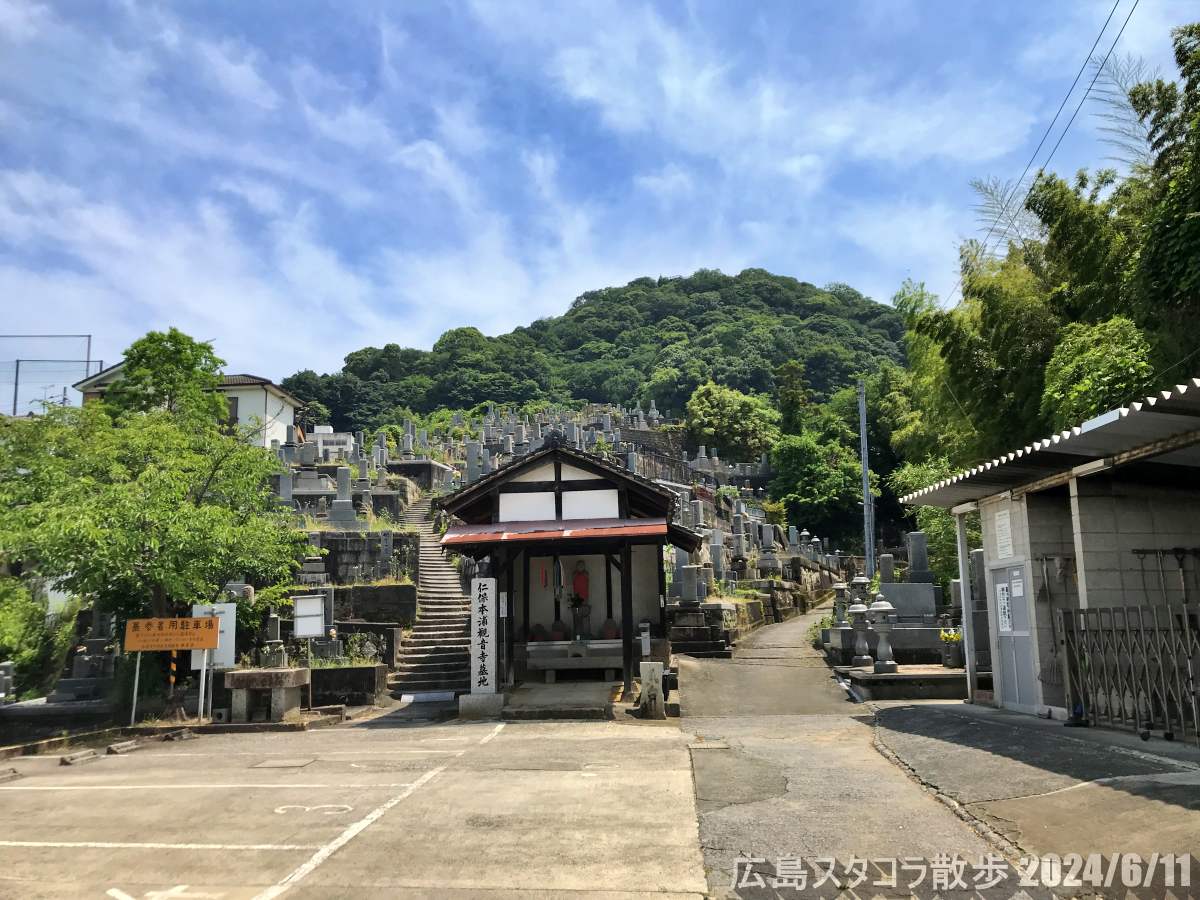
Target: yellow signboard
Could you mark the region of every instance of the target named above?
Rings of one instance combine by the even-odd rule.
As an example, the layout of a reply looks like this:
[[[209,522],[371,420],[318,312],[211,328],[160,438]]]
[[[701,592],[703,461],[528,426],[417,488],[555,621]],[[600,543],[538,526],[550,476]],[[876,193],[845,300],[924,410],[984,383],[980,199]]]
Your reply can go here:
[[[218,647],[219,632],[218,617],[130,619],[126,623],[124,647],[125,652],[176,650],[212,650]]]

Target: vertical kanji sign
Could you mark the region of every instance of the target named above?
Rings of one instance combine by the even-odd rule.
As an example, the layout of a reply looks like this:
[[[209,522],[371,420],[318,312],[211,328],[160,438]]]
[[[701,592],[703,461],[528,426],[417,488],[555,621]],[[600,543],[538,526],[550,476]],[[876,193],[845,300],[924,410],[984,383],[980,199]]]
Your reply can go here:
[[[493,693],[497,692],[496,637],[496,618],[497,580],[493,578],[474,578],[471,583],[471,693]]]

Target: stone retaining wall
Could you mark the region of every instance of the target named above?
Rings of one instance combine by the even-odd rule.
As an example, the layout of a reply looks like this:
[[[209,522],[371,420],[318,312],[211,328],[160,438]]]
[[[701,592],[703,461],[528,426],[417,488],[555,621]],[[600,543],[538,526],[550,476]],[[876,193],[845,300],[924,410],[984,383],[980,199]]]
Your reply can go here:
[[[316,668],[311,670],[312,700],[314,706],[342,704],[350,706],[364,706],[373,705],[387,694],[387,666],[382,664],[328,668]]]

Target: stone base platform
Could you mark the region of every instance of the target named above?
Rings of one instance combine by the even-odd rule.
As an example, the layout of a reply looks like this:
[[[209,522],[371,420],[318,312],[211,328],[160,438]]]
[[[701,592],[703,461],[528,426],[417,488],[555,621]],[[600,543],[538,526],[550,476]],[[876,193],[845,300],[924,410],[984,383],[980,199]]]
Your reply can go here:
[[[895,673],[875,674],[872,669],[836,666],[835,671],[849,680],[853,689],[865,700],[944,699],[965,699],[967,695],[967,679],[965,669],[954,669],[930,665],[903,666]]]
[[[620,687],[619,683],[580,682],[562,682],[550,685],[526,683],[509,692],[506,703],[500,714],[501,719],[507,721],[550,720],[609,720],[614,718],[613,707],[615,691]]]

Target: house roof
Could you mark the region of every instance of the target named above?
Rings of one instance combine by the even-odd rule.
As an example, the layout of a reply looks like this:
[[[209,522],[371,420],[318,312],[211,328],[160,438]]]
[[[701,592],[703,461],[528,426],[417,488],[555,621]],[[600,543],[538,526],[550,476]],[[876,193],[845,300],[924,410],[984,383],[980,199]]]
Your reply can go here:
[[[947,508],[1008,491],[1090,464],[1103,469],[1113,464],[1152,459],[1155,466],[1200,467],[1200,377],[1092,418],[1081,424],[951,476],[901,498],[903,503]]]
[[[262,377],[248,374],[227,374],[222,376],[222,381],[219,389],[247,386],[262,386],[292,403],[296,407],[303,406],[302,402],[285,390],[270,380]]]
[[[71,386],[76,390],[83,392],[89,390],[98,385],[105,385],[111,382],[115,374],[124,367],[126,361],[122,360],[103,369],[98,372],[75,383]]]
[[[299,407],[302,402],[266,377],[244,374],[223,374],[218,389],[248,386],[262,386]],[[126,363],[122,360],[72,385],[73,388],[81,392],[92,390],[112,384]]]
[[[614,464],[603,457],[560,444],[553,443],[532,453],[514,459],[490,473],[435,501],[439,506],[452,514],[458,514],[502,483],[509,480],[524,470],[556,458],[595,472],[602,477],[622,482],[657,506],[668,521],[673,517],[676,500],[675,493],[650,480]]]

